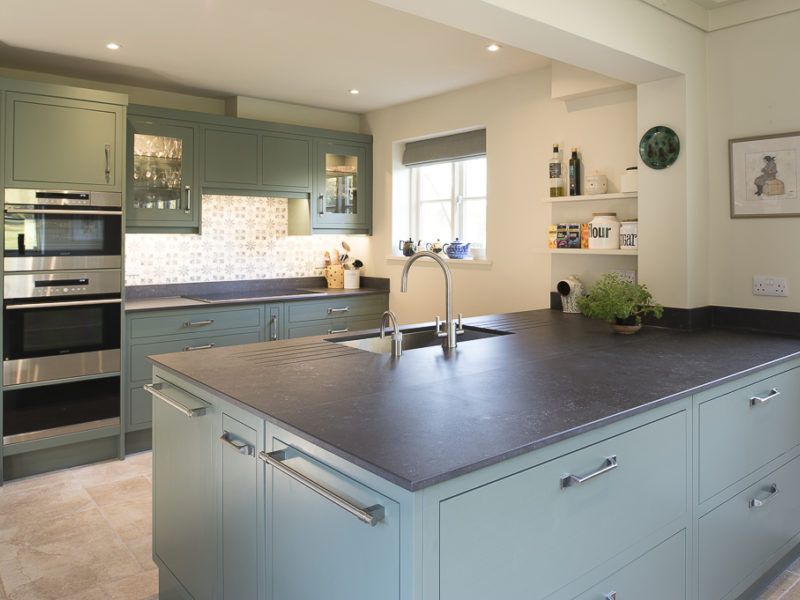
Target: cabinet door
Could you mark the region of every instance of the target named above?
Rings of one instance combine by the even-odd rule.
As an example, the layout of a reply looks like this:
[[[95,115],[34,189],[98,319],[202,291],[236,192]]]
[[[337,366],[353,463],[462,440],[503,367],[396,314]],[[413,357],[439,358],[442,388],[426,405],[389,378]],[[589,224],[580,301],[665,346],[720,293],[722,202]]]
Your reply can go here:
[[[259,137],[257,132],[232,129],[219,129],[205,128],[203,141],[204,157],[203,185],[209,186],[255,188],[259,183]]]
[[[262,167],[261,171],[262,185],[270,189],[290,191],[309,191],[311,187],[311,140],[307,138],[301,138],[267,135],[263,135],[261,139],[262,147]]]
[[[258,520],[258,499],[256,447],[257,439],[256,430],[223,413],[222,418],[221,452],[220,463],[221,470],[220,483],[220,520],[221,582],[223,599],[238,600],[258,598],[258,541],[256,524]]]
[[[215,595],[217,550],[217,525],[214,456],[214,407],[175,386],[163,382],[158,393],[169,400],[154,396],[153,401],[153,550],[160,567],[166,567],[194,600],[212,599]],[[191,418],[185,412],[194,413]]]
[[[6,102],[7,127],[6,138],[6,186],[121,191],[122,177],[123,108],[108,104],[8,92]]]
[[[173,124],[159,120],[131,118],[129,122],[128,156],[129,175],[128,182],[126,227],[128,231],[155,229],[167,232],[182,228],[195,228],[199,227],[200,195],[194,185],[194,161],[195,131],[193,127]]]
[[[271,551],[272,596],[275,600],[302,599],[349,600],[358,599],[376,599],[387,600],[399,598],[399,505],[392,500],[290,447],[282,463],[309,480],[314,485],[323,487],[329,495],[361,509],[380,505],[385,512],[372,527],[338,505],[275,467],[265,467],[272,470],[270,536]],[[287,448],[275,439],[275,448]]]
[[[314,191],[312,201],[312,228],[317,229],[324,229],[367,230],[371,219],[371,160],[368,160],[366,147],[325,140],[316,140],[314,175]]]

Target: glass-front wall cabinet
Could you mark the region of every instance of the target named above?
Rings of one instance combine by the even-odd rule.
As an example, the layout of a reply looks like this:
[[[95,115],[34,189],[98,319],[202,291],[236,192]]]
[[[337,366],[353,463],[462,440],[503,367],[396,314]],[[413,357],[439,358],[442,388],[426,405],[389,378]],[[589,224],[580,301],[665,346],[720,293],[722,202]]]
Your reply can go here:
[[[362,225],[366,227],[368,215],[367,203],[368,199],[363,192],[369,186],[366,161],[366,152],[363,147],[318,140],[316,161],[316,204],[314,212],[315,227],[344,228]]]
[[[197,226],[199,213],[199,196],[195,194],[193,178],[194,170],[194,128],[146,120],[138,121],[131,118],[129,136],[129,181],[127,199],[127,230],[164,228],[173,229]]]

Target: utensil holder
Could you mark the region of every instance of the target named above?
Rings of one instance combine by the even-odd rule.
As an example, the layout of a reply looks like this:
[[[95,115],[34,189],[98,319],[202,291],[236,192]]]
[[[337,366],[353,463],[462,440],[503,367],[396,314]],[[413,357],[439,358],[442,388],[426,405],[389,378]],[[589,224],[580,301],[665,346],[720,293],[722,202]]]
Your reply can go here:
[[[344,268],[340,265],[330,265],[326,267],[325,273],[325,277],[329,288],[344,288]]]
[[[360,271],[357,269],[345,269],[344,272],[344,289],[358,289],[360,286]]]

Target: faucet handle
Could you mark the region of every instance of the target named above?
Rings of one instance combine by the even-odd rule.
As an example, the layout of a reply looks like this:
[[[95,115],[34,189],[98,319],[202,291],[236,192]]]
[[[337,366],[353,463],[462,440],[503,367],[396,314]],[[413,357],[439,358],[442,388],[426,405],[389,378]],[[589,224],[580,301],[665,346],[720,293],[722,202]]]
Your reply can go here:
[[[456,332],[458,334],[464,333],[464,330],[462,324],[463,313],[458,313],[458,318]]]
[[[441,326],[441,321],[440,316],[436,315],[435,320],[435,334],[439,337],[446,337],[448,332],[444,331],[443,333]]]

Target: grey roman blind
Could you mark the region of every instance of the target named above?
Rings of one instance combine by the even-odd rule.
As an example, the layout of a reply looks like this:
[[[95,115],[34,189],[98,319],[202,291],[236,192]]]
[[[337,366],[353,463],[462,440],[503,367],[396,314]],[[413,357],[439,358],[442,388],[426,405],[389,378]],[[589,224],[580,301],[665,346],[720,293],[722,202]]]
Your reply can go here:
[[[438,162],[459,160],[478,157],[486,155],[486,129],[480,129],[451,135],[427,139],[406,143],[402,161],[405,166],[412,166]]]

